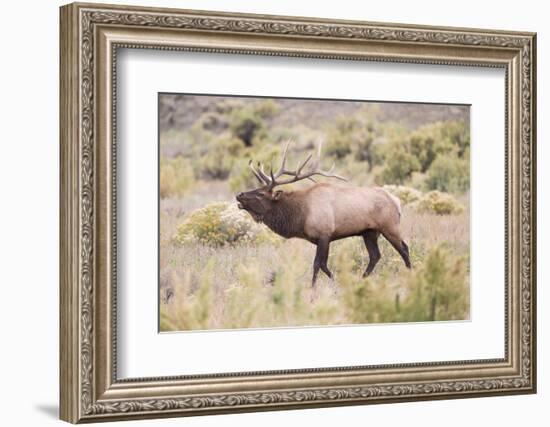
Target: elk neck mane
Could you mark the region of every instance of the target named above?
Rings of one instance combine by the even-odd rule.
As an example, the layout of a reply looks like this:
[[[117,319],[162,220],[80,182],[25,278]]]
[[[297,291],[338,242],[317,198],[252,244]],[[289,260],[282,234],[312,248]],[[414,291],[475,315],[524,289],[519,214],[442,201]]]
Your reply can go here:
[[[263,216],[262,221],[267,226],[273,231],[286,238],[297,237],[302,237],[304,227],[305,215],[303,201],[298,196],[296,192],[290,191],[286,191],[282,196],[274,205],[272,209]]]

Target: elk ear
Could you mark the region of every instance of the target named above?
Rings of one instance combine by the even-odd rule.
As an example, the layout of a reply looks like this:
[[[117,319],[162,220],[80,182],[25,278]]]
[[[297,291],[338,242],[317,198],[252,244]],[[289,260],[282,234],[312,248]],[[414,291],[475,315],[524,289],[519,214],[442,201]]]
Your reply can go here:
[[[283,191],[282,190],[278,190],[274,193],[273,198],[273,200],[279,200],[281,197],[283,193]]]

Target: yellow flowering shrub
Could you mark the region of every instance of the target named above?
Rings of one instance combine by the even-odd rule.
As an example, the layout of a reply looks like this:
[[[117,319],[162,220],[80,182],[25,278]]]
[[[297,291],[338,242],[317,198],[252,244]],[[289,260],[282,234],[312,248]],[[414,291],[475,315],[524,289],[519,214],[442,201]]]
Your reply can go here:
[[[421,213],[433,213],[440,215],[458,214],[463,212],[464,208],[451,194],[435,190],[425,193],[410,187],[399,185],[385,185],[383,188],[400,199],[402,206],[407,205],[414,210]]]
[[[400,185],[384,185],[383,188],[400,199],[401,203],[404,205],[414,202],[418,201],[422,196],[422,192],[414,188],[406,186]]]
[[[238,209],[237,204],[225,202],[218,202],[209,204],[192,212],[178,227],[174,240],[179,244],[198,242],[210,246],[222,246],[228,244],[237,244],[248,243],[255,244],[280,242],[281,238],[263,225],[255,222],[246,211]]]
[[[418,212],[427,213],[434,213],[438,215],[442,215],[457,214],[463,212],[464,208],[452,195],[434,190],[425,194],[417,201],[412,204],[411,207]]]

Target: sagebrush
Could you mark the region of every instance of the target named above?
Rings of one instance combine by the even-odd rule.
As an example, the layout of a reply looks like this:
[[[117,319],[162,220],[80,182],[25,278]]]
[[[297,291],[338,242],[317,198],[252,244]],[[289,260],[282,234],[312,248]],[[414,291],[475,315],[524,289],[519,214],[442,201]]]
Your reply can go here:
[[[160,329],[164,331],[396,322],[464,320],[469,318],[469,252],[470,128],[468,107],[420,104],[379,103],[178,95],[165,94],[160,97],[160,183]],[[266,165],[266,173],[275,166],[287,138],[294,140],[288,158],[301,159],[324,140],[323,169],[330,169],[332,165],[355,185],[382,186],[400,199],[402,208],[401,228],[410,249],[412,271],[406,270],[397,252],[381,238],[382,258],[373,274],[366,279],[361,276],[369,262],[361,237],[331,243],[329,265],[335,274],[334,281],[321,276],[315,288],[311,287],[311,262],[315,247],[306,241],[281,239],[235,206],[235,193],[258,186],[248,168],[251,159]]]

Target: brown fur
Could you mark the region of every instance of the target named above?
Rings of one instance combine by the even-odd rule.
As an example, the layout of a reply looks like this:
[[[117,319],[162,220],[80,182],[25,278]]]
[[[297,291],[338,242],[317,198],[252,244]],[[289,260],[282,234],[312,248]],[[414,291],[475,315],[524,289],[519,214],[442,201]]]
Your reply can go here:
[[[400,225],[401,210],[399,200],[380,187],[368,188],[346,185],[338,185],[330,183],[317,183],[307,188],[293,191],[274,190],[267,186],[238,195],[237,199],[240,207],[248,211],[256,220],[264,223],[273,231],[286,238],[296,237],[305,239],[317,245],[318,248],[314,264],[314,285],[319,268],[332,278],[332,275],[326,264],[330,242],[336,240],[352,236],[363,236],[371,260],[365,274],[369,274],[380,257],[377,240],[379,234],[383,235],[402,256],[407,267],[410,268],[408,248],[401,236]]]

